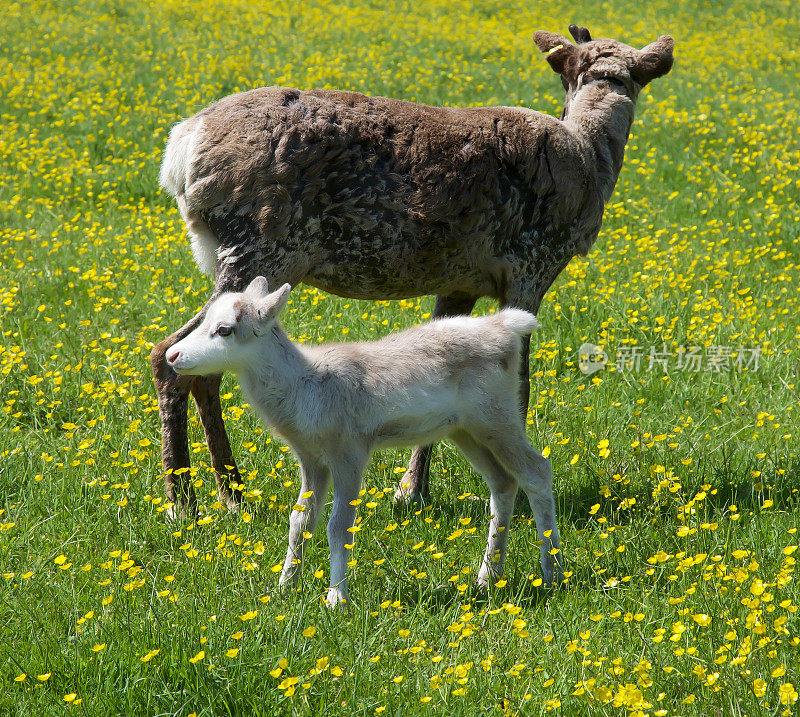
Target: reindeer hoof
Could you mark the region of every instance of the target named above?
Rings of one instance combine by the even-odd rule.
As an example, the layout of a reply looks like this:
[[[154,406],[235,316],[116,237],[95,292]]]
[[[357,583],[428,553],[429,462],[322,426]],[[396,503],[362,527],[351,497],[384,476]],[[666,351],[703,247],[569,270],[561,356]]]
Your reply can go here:
[[[405,506],[423,504],[427,502],[420,489],[419,482],[416,475],[410,471],[407,471],[402,478],[394,495],[394,503],[398,506]]]
[[[174,503],[163,512],[168,522],[176,522],[184,520],[194,520],[197,516],[196,508],[180,504]]]
[[[242,502],[241,502],[235,498],[231,497],[224,498],[220,496],[220,502],[224,505],[228,512],[234,514],[238,514],[242,509]]]

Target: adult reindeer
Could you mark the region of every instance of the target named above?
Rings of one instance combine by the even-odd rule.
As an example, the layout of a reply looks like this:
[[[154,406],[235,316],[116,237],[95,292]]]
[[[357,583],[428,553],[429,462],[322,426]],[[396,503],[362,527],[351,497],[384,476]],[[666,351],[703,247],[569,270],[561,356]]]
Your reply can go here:
[[[673,39],[664,35],[640,51],[611,39],[591,40],[587,29],[570,26],[576,45],[559,34],[538,31],[533,39],[563,83],[567,93],[562,120],[520,107],[442,108],[348,92],[268,87],[226,97],[176,126],[170,134],[161,172],[161,183],[175,198],[186,225],[197,266],[216,277],[212,299],[225,292],[243,290],[254,277],[264,275],[271,286],[304,282],[341,296],[363,299],[396,299],[436,293],[434,317],[468,314],[481,295],[536,314],[544,294],[575,254],[586,254],[599,233],[604,209],[618,178],[640,88],[672,67]],[[200,324],[204,311],[153,349],[151,356],[162,424],[162,455],[167,497],[181,513],[194,513],[195,496],[188,472],[187,410],[189,393],[195,398],[207,440],[222,502],[235,510],[241,496],[231,485],[239,476],[222,419],[219,395],[220,377],[178,376],[166,362],[165,352]],[[416,448],[396,496],[403,499],[427,498],[430,447]],[[529,399],[529,336],[522,341],[520,404],[524,421]]]

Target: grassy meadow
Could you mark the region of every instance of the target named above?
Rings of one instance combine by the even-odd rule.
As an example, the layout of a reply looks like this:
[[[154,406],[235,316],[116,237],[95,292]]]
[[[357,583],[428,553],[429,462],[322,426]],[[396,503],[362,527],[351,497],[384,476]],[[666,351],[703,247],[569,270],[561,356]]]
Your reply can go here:
[[[798,606],[800,350],[800,39],[793,0],[742,0],[709,4],[669,0],[556,3],[420,0],[321,2],[34,0],[4,2],[0,18],[0,694],[0,714],[174,715],[383,714],[797,715],[800,684]],[[248,491],[245,511],[231,516],[216,501],[213,476],[196,413],[190,412],[194,478],[202,504],[197,522],[165,520],[157,405],[149,367],[149,348],[200,309],[212,284],[194,265],[177,209],[156,183],[169,127],[222,95],[259,86],[333,87],[450,105],[520,104],[558,115],[564,90],[530,40],[536,28],[566,33],[570,21],[640,47],[667,32],[676,38],[674,70],[642,92],[623,170],[590,256],[575,258],[544,300],[533,345],[529,437],[553,462],[567,580],[555,595],[542,591],[534,526],[521,501],[511,531],[506,575],[484,597],[472,590],[488,527],[487,489],[452,446],[440,445],[432,462],[432,505],[398,510],[391,498],[410,451],[377,453],[366,474],[351,560],[352,611],[332,613],[322,605],[329,557],[323,529],[310,544],[301,591],[281,596],[276,585],[300,478],[292,454],[262,430],[229,376],[223,385],[224,415]],[[376,303],[344,300],[301,285],[284,315],[286,331],[300,342],[370,339],[429,318],[432,298]],[[578,349],[587,341],[621,362],[589,376],[579,370]]]

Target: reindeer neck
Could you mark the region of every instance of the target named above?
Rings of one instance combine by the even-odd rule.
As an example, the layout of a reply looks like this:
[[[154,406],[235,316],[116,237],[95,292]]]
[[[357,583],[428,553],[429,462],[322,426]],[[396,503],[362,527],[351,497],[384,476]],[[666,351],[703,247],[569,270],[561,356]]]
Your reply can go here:
[[[634,116],[635,101],[620,93],[605,83],[592,83],[581,88],[573,98],[565,123],[573,126],[586,140],[594,152],[597,164],[598,179],[604,202],[608,201],[612,193],[623,164],[625,148]]]

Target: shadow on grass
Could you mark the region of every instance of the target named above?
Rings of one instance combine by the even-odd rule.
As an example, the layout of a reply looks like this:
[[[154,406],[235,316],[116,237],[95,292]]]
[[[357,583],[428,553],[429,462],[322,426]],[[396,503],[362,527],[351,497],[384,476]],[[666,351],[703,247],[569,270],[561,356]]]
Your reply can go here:
[[[707,502],[717,508],[725,508],[732,503],[750,509],[757,507],[763,496],[763,491],[757,489],[751,473],[764,468],[753,461],[734,467],[730,455],[721,453],[719,459],[712,464],[710,459],[704,464],[696,467],[690,483],[680,477],[684,492],[687,487],[698,490],[702,484],[709,484],[716,493],[707,497]],[[587,468],[583,485],[555,495],[560,508],[560,515],[585,523],[593,514],[589,512],[594,504],[603,502],[600,486],[607,483],[622,497],[632,497],[637,499],[637,504],[648,506],[652,500],[652,493],[656,485],[649,476],[627,472],[628,482],[624,486]],[[488,507],[488,488],[484,494],[468,494],[466,499],[458,501],[449,496],[441,498],[434,496],[430,503],[393,504],[395,513],[406,516],[414,515],[420,511],[437,513],[451,517],[466,514],[475,517],[486,514]],[[793,494],[797,496],[797,488],[800,483],[800,461],[796,461],[782,469],[782,475],[775,470],[761,478],[761,483],[769,485],[773,501],[788,500]],[[515,513],[529,513],[529,506],[525,494],[519,491]]]
[[[800,497],[800,465],[796,465],[782,475],[764,477],[760,483],[769,485],[768,491],[758,489],[751,476],[754,466],[747,465],[733,474],[726,471],[705,471],[693,478],[691,495],[695,494],[704,483],[711,486],[704,499],[712,514],[725,512],[734,504],[739,511],[758,511],[767,496],[773,501],[773,510],[792,506]],[[665,515],[674,510],[674,502],[653,506],[653,492],[656,485],[649,480],[638,482],[634,475],[628,485],[614,486],[615,500],[634,499],[633,507],[626,510],[616,510],[611,501],[601,495],[601,480],[595,475],[591,475],[589,484],[556,495],[559,522],[580,530],[601,517],[605,517],[617,525],[624,525],[655,511]],[[454,498],[435,499],[429,504],[395,504],[393,508],[395,515],[409,518],[427,516],[437,519],[444,518],[468,517],[481,522],[489,517],[489,496],[470,495],[462,501]],[[514,514],[518,518],[531,518],[531,512],[527,497],[520,491],[517,497]],[[599,503],[599,509],[592,510]],[[685,486],[681,489],[686,494]]]
[[[443,612],[468,602],[476,606],[501,607],[506,601],[525,608],[533,608],[559,597],[562,593],[625,594],[627,585],[624,578],[613,578],[635,573],[635,567],[625,563],[640,557],[619,556],[619,565],[611,564],[602,572],[569,562],[565,569],[572,572],[566,585],[556,590],[545,589],[538,580],[541,574],[539,564],[522,566],[508,574],[503,588],[491,586],[488,591],[477,588],[474,583],[474,574],[464,575],[462,579],[433,588],[428,584],[417,584],[398,574],[387,574],[379,588],[380,600],[398,601],[408,608],[419,608],[429,612]],[[629,484],[611,486],[615,493],[613,500],[601,497],[600,490],[601,482],[599,476],[589,476],[588,484],[571,488],[557,496],[559,511],[559,522],[565,530],[582,531],[592,527],[602,529],[597,520],[605,517],[610,524],[625,525],[641,521],[673,521],[677,503],[673,500],[654,506],[652,494],[656,484],[632,476]],[[798,464],[769,476],[761,475],[761,482],[769,488],[758,488],[751,477],[752,465],[740,465],[735,473],[726,465],[711,466],[710,461],[705,470],[697,470],[682,487],[679,494],[681,502],[690,500],[704,484],[710,485],[703,500],[703,509],[711,520],[726,513],[734,503],[740,513],[758,513],[766,496],[774,502],[771,510],[791,509],[798,499]],[[470,526],[488,527],[488,498],[478,495],[469,495],[462,499],[452,496],[444,496],[428,505],[396,505],[391,509],[396,519],[421,520],[425,517],[452,523],[458,518],[471,517]],[[258,523],[279,523],[288,530],[287,513],[270,510],[266,503],[253,503],[244,507]],[[531,518],[526,496],[520,494],[514,516],[523,521]],[[625,511],[616,507],[622,498],[635,499],[633,506]],[[449,528],[442,527],[443,537]],[[600,508],[592,511],[599,502]]]
[[[479,588],[470,577],[464,576],[468,584],[465,590],[453,584],[444,584],[434,588],[415,587],[410,584],[395,585],[383,598],[399,602],[406,608],[419,608],[429,612],[442,612],[470,602],[473,609],[485,607],[501,608],[504,603],[512,602],[519,607],[530,608],[545,602],[567,588],[551,590],[536,586],[524,576],[518,579],[507,579],[507,584],[502,588],[491,587],[487,589]]]
[[[773,501],[773,509],[792,508],[800,496],[800,462],[795,461],[781,471],[773,470],[768,474],[762,473],[757,482],[752,476],[760,468],[753,462],[733,468],[726,456],[721,456],[721,460],[713,464],[709,461],[698,467],[690,482],[682,480],[681,494],[688,501],[706,485],[710,486],[703,500],[710,515],[721,515],[730,510],[730,505],[736,505],[738,512],[759,511],[766,497]],[[596,474],[588,473],[588,481],[582,487],[556,495],[559,521],[580,530],[603,516],[617,525],[625,525],[646,515],[651,517],[654,512],[666,516],[675,510],[675,502],[667,502],[654,505],[653,493],[657,486],[649,477],[629,474],[629,484],[615,484],[613,480],[602,479]],[[524,497],[518,497],[515,514],[531,514]],[[614,496],[613,501],[602,496],[600,486],[607,482]],[[617,510],[621,499],[635,499],[633,506],[625,510]],[[662,495],[670,495],[668,491],[662,490]],[[597,503],[599,508],[592,512]]]

